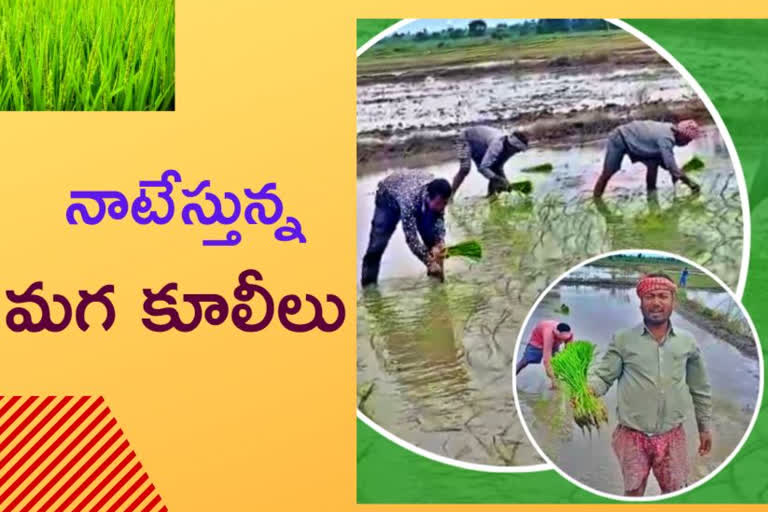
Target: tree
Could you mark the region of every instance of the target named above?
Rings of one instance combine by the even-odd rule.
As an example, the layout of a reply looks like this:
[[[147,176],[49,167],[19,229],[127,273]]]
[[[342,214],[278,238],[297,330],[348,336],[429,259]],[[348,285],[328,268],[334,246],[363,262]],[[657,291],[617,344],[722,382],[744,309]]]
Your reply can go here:
[[[571,19],[571,29],[574,31],[582,31],[603,30],[607,30],[609,27],[609,23],[602,19]]]
[[[539,19],[537,26],[537,32],[541,34],[545,34],[559,32],[566,32],[570,30],[570,19]]]
[[[470,22],[468,26],[469,30],[469,35],[472,37],[478,37],[484,35],[487,29],[487,25],[485,21],[481,20],[475,20]]]

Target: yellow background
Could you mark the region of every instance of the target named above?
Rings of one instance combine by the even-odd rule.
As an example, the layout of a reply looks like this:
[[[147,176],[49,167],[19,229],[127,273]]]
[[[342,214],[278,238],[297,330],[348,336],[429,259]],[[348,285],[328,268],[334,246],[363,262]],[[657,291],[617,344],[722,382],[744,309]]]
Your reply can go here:
[[[343,510],[355,507],[355,72],[355,19],[361,17],[398,17],[669,16],[692,17],[740,15],[727,5],[714,12],[700,2],[648,2],[623,5],[619,14],[616,2],[521,4],[491,0],[469,11],[465,2],[413,2],[309,4],[242,1],[206,2],[176,1],[176,113],[0,113],[3,183],[0,187],[0,231],[4,250],[0,289],[22,291],[36,279],[45,282],[44,294],[62,293],[74,301],[78,289],[96,290],[104,284],[115,283],[116,324],[105,334],[98,325],[83,334],[73,325],[63,333],[13,334],[3,321],[10,304],[0,295],[0,388],[3,394],[82,394],[103,395],[170,511],[252,510],[291,506],[305,510]],[[211,178],[215,192],[235,191],[276,181],[288,214],[301,220],[308,244],[276,242],[266,226],[240,226],[244,241],[236,248],[201,247],[201,239],[223,237],[226,227],[183,226],[176,220],[167,226],[137,226],[130,218],[94,226],[69,226],[64,218],[71,190],[118,190],[135,197],[140,179],[158,179],[167,168],[180,170],[186,186]],[[338,294],[347,305],[347,322],[337,333],[291,334],[276,323],[262,333],[246,334],[227,326],[203,326],[191,333],[152,334],[141,325],[143,289],[177,281],[182,293],[232,293],[238,273],[248,267],[261,270],[267,287],[277,298],[289,293]]]

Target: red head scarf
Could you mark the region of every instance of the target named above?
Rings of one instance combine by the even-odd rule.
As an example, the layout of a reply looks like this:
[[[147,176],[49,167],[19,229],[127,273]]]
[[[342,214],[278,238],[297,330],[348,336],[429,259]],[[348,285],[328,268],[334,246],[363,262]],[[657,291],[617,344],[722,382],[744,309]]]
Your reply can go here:
[[[641,278],[637,285],[636,290],[638,297],[642,298],[645,294],[661,290],[666,290],[675,293],[677,289],[675,283],[663,277],[656,277],[646,276]]]

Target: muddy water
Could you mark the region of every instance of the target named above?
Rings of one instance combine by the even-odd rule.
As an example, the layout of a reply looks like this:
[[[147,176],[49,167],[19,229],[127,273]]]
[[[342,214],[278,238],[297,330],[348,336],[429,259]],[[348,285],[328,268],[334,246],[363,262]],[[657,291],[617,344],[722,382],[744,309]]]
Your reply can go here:
[[[734,289],[737,282],[741,259],[743,228],[739,192],[733,168],[722,140],[714,129],[708,129],[703,137],[688,146],[675,149],[678,162],[685,162],[696,153],[706,162],[706,168],[690,175],[702,185],[702,194],[694,199],[683,185],[672,186],[668,173],[659,170],[659,193],[650,197],[645,194],[645,167],[641,164],[631,164],[625,157],[623,169],[610,181],[602,206],[597,204],[589,197],[602,165],[603,143],[563,148],[537,148],[515,156],[505,165],[509,181],[524,179],[532,181],[534,188],[533,198],[523,198],[516,194],[506,194],[490,204],[484,197],[488,182],[473,168],[446,214],[448,243],[479,237],[490,257],[502,259],[506,266],[502,269],[483,264],[480,269],[491,269],[491,274],[504,270],[518,270],[519,266],[566,271],[568,261],[579,262],[587,257],[622,248],[639,248],[665,250],[687,257],[711,270]],[[367,243],[377,184],[391,171],[359,176],[357,188],[357,276]],[[423,266],[410,253],[398,228],[382,260],[382,276],[386,278],[415,277],[423,273]],[[458,167],[456,162],[421,168],[435,176],[451,180]],[[552,173],[520,173],[518,169],[549,162],[555,167]],[[448,262],[448,274],[468,271],[461,262]],[[469,274],[476,279],[478,271]]]
[[[438,129],[451,124],[470,122],[477,123],[490,122],[509,117],[510,113],[536,112],[546,110],[557,113],[601,107],[609,104],[620,105],[632,105],[659,100],[670,101],[694,98],[695,93],[671,66],[656,66],[645,68],[619,69],[609,73],[568,73],[564,72],[497,74],[485,77],[472,77],[466,80],[428,78],[420,82],[387,83],[358,86],[357,105],[357,123],[358,135],[380,130],[404,130],[413,133]]]
[[[708,136],[677,154],[683,162],[694,152],[702,156],[709,166],[695,176],[704,185],[701,197],[691,199],[681,187],[675,193],[667,175],[660,176],[660,194],[650,201],[644,192],[644,171],[634,165],[616,176],[609,186],[605,205],[598,208],[588,196],[601,165],[601,144],[564,149],[544,148],[517,155],[508,163],[507,173],[514,182],[517,168],[548,162],[555,166],[553,173],[524,175],[534,182],[534,194],[528,199],[509,193],[492,202],[483,197],[488,183],[473,169],[446,215],[448,244],[474,238],[481,242],[484,253],[481,263],[447,260],[444,286],[429,282],[422,264],[409,252],[399,226],[383,258],[377,292],[358,296],[358,390],[365,399],[361,409],[380,425],[405,440],[435,453],[464,461],[496,465],[527,465],[541,462],[526,440],[515,411],[511,382],[514,363],[514,343],[523,320],[538,295],[563,272],[587,258],[614,249],[641,247],[673,251],[703,263],[734,287],[741,259],[742,224],[738,191],[729,160],[717,136],[708,131]],[[376,185],[387,173],[360,176],[357,191],[357,278],[368,238]],[[449,180],[457,166],[450,163],[425,169]]]
[[[696,301],[709,308],[723,312],[727,312],[731,311],[733,305],[729,295],[725,292],[719,292],[708,290],[700,290],[686,289],[687,298]]]
[[[518,391],[524,418],[539,446],[566,474],[597,490],[617,494],[623,494],[620,470],[610,446],[610,434],[615,427],[616,390],[614,386],[604,398],[611,423],[599,433],[583,434],[572,422],[569,409],[561,393],[551,393],[542,367],[528,367],[518,377]],[[714,420],[713,432],[714,442],[712,454],[704,457],[697,456],[697,432],[692,413],[685,424],[688,440],[692,473],[689,482],[693,483],[710,473],[730,455],[745,433],[755,407],[759,385],[759,361],[744,356],[735,348],[677,315],[673,315],[672,322],[679,328],[687,330],[695,336],[706,362],[713,390]],[[639,302],[631,289],[601,289],[590,287],[557,286],[555,296],[547,297],[535,311],[525,333],[525,340],[537,321],[547,318],[563,319],[571,325],[577,338],[593,341],[600,352],[604,351],[614,332],[639,322]],[[558,315],[553,311],[561,302],[570,306],[570,315]],[[659,494],[657,482],[651,476],[647,495]]]

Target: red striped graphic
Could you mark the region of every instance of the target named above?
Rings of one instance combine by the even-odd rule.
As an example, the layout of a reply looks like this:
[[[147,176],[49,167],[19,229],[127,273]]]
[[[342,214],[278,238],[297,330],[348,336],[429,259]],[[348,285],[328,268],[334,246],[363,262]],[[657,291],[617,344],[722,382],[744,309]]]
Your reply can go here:
[[[167,512],[159,494],[147,475],[102,397],[78,397],[0,396],[0,512],[79,512],[86,510],[97,512],[132,512],[140,509],[144,512]]]

